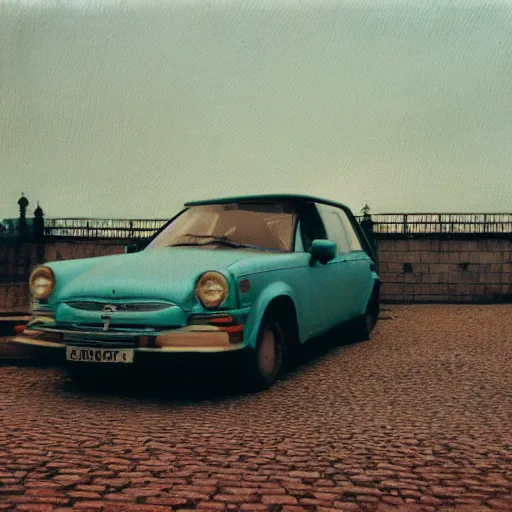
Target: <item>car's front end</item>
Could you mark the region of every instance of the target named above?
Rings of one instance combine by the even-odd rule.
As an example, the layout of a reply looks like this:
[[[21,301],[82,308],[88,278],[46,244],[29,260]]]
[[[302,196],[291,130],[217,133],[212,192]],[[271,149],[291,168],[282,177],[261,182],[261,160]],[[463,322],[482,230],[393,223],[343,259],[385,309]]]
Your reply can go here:
[[[170,259],[169,249],[96,259],[95,264],[84,269],[85,260],[49,263],[36,269],[29,280],[32,299],[32,318],[22,333],[14,337],[13,342],[30,347],[42,354],[46,354],[69,365],[109,366],[158,364],[179,361],[178,355],[240,352],[245,346],[244,327],[250,307],[240,308],[236,281],[228,272],[204,270],[209,255],[212,260],[214,251],[175,248]],[[228,262],[235,261],[242,255],[218,251],[217,255]],[[76,272],[69,271],[74,265]]]

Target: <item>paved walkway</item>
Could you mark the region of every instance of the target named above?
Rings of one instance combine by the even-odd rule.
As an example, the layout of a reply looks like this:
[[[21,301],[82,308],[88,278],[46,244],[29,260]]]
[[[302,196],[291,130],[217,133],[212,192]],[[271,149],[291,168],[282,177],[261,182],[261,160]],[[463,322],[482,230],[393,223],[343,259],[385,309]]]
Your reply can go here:
[[[208,381],[202,383],[211,393],[192,397],[182,391],[198,379],[169,376],[167,396],[153,392],[154,383],[147,383],[142,390],[93,393],[74,388],[57,369],[0,366],[0,510],[41,511],[97,510],[113,511],[228,510],[288,512],[310,511],[463,510],[512,510],[512,306],[416,306],[385,311],[372,341],[333,349],[319,355],[267,392],[250,396],[217,396]]]

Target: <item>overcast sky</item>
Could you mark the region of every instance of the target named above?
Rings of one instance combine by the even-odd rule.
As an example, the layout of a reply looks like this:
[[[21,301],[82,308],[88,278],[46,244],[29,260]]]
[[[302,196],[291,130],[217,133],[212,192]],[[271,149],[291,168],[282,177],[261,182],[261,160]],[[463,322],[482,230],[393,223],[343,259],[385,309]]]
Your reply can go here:
[[[339,200],[358,212],[367,200],[374,212],[512,211],[512,3],[439,0],[379,1],[191,1],[145,2],[0,0],[0,218],[16,216],[19,193],[26,192],[32,213],[38,199],[49,217],[81,216],[134,218],[169,217],[187,200],[227,195],[280,192],[306,193]]]

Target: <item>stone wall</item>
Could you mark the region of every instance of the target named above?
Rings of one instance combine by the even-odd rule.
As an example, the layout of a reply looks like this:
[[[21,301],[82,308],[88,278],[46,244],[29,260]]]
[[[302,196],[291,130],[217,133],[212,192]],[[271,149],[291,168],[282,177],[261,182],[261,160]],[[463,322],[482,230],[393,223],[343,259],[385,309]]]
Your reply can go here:
[[[512,239],[447,240],[427,239],[380,239],[377,243],[380,261],[383,302],[409,303],[418,302],[497,302],[512,299]],[[41,262],[92,257],[122,253],[126,241],[106,240],[87,241],[79,240],[54,240],[39,244],[31,242],[0,241],[0,313],[23,313],[28,311],[28,278],[33,267]]]
[[[63,241],[48,241],[43,244],[31,242],[7,241],[0,241],[0,313],[27,313],[29,305],[29,298],[28,279],[33,268],[43,262],[93,257],[124,252],[125,242],[112,240],[83,241],[73,240],[65,240]]]
[[[426,239],[412,239],[408,240],[384,239],[378,240],[378,248],[382,283],[382,300],[388,302],[494,302],[512,299],[512,239],[478,239],[472,240],[454,239],[448,240]]]

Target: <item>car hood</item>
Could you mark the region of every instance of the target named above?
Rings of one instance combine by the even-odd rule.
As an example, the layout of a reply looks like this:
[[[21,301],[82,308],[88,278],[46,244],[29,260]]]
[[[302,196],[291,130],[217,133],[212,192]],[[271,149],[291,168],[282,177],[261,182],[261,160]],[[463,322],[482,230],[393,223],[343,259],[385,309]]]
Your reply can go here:
[[[243,259],[253,256],[254,252],[235,250],[224,250],[189,248],[179,248],[178,247],[142,251],[137,253],[117,255],[97,258],[49,263],[56,276],[57,285],[51,302],[55,304],[74,299],[92,299],[119,300],[136,298],[169,301],[185,306],[194,300],[196,279],[204,272],[212,270],[225,271],[231,265]]]

